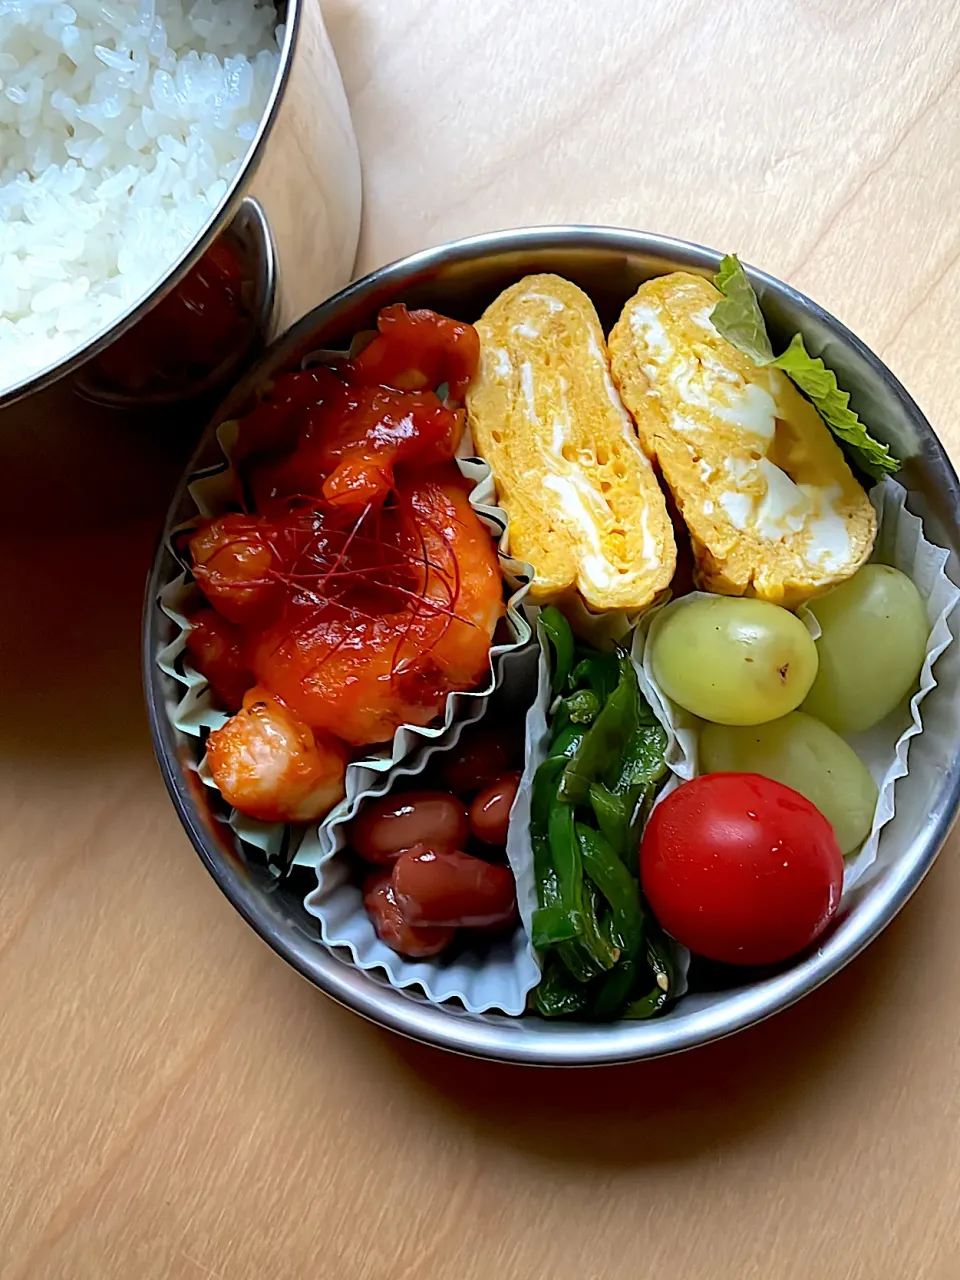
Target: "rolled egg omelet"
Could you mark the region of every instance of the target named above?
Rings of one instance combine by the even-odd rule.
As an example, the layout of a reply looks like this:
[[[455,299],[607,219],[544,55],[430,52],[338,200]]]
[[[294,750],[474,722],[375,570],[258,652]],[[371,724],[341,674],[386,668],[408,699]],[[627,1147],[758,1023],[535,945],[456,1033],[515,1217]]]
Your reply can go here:
[[[576,590],[590,609],[635,611],[647,605],[669,584],[675,568],[676,546],[664,499],[653,470],[612,382],[600,321],[589,297],[573,284],[554,275],[527,276],[495,299],[476,326],[481,340],[481,366],[467,394],[468,417],[476,450],[491,465],[500,503],[510,518],[510,554],[531,563],[536,571],[530,594],[536,602],[557,601]]]
[[[608,340],[613,376],[648,453],[657,459],[691,537],[699,586],[728,595],[750,595],[790,607],[851,576],[870,556],[877,530],[875,511],[818,413],[780,370],[759,367],[718,334],[709,317],[721,294],[709,281],[686,273],[674,273],[645,282],[625,307]]]

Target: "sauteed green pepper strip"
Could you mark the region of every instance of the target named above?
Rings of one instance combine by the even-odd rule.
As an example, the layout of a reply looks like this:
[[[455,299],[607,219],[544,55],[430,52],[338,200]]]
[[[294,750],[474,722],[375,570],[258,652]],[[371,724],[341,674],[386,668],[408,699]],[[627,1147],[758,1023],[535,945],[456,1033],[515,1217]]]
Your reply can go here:
[[[576,824],[585,871],[598,886],[610,905],[612,918],[620,936],[622,949],[620,963],[597,988],[593,994],[592,1009],[594,1016],[601,1020],[616,1017],[629,997],[638,977],[640,960],[643,954],[645,927],[644,913],[641,907],[639,886],[604,836],[584,824]]]
[[[565,964],[581,982],[613,967],[621,953],[603,937],[591,899],[584,886],[582,861],[575,830],[574,812],[570,806],[553,803],[556,793],[556,781],[565,766],[566,756],[548,758],[536,773],[531,801],[531,833],[534,844],[536,873],[540,906],[533,919],[534,944],[539,948],[556,945]]]
[[[545,1017],[570,1017],[583,1012],[587,1002],[587,988],[573,978],[563,963],[556,956],[548,956],[545,962],[543,975],[539,984],[532,994],[530,1002],[533,1009]]]
[[[618,684],[620,676],[619,662],[616,654],[596,651],[586,651],[571,672],[570,681],[570,689],[587,688],[595,694],[601,704],[609,698]]]
[[[564,858],[557,865],[549,839],[549,821],[558,780],[565,766],[565,756],[547,758],[538,770],[532,788],[530,829],[534,856],[534,868],[537,884],[539,908],[534,914],[532,924],[534,946],[542,950],[552,945],[579,937],[582,931],[576,894],[577,868],[573,869],[573,883],[570,878],[571,869]]]
[[[611,780],[620,773],[626,747],[639,726],[638,717],[639,692],[635,673],[628,656],[622,652],[619,657],[620,679],[583,737],[575,754],[566,766],[559,788],[559,798],[571,805],[588,801],[591,783]]]
[[[572,632],[565,618],[554,606],[548,606],[542,610],[539,619],[539,626],[549,642],[554,656],[552,682],[552,689],[555,695],[565,688],[573,666],[575,647]]]
[[[672,999],[675,983],[670,946],[646,911],[634,872],[640,830],[665,770],[666,736],[641,694],[634,666],[624,649],[612,654],[578,648],[564,616],[552,607],[541,611],[541,639],[553,661],[551,727],[547,756],[536,775],[531,800],[531,829],[539,904],[533,920],[533,942],[544,958],[544,974],[530,1005],[545,1017],[577,1016],[598,1019],[653,1016]]]
[[[656,784],[665,772],[664,754],[666,747],[666,733],[656,721],[649,724],[640,724],[631,737],[624,752],[621,769],[612,789],[601,782],[590,783],[589,800],[599,828],[625,863],[631,864],[637,848],[641,830],[650,806],[640,804],[647,797],[652,804]]]
[[[584,823],[577,823],[575,829],[584,871],[609,904],[611,917],[623,951],[639,951],[643,941],[644,920],[640,905],[637,883],[602,834]]]

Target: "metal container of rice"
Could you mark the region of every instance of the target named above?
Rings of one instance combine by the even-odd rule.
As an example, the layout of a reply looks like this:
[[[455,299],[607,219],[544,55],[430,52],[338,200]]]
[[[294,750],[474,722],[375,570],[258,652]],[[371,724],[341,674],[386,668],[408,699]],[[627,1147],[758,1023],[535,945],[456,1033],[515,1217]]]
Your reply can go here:
[[[359,229],[360,164],[343,87],[319,6],[295,0],[122,0],[4,5],[0,25],[0,436],[48,419],[117,423],[172,404],[191,404],[215,393],[275,330],[295,320],[310,304],[298,288],[303,277],[331,292],[350,277]],[[280,117],[289,119],[300,142],[296,164],[272,151],[271,140]]]

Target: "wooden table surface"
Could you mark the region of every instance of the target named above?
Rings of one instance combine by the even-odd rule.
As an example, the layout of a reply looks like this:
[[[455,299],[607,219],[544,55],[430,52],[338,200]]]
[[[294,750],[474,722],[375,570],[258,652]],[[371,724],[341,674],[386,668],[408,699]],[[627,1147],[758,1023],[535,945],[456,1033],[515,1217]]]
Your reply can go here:
[[[221,897],[181,831],[152,758],[139,687],[138,629],[142,583],[170,480],[154,438],[111,454],[116,474],[106,505],[63,530],[39,480],[32,510],[3,532],[0,632],[4,693],[0,724],[0,1275],[5,1280],[303,1280],[614,1279],[652,1275],[698,1280],[954,1280],[960,1275],[960,976],[960,846],[955,836],[915,899],[866,956],[800,1007],[730,1041],[665,1063],[588,1073],[546,1073],[460,1061],[383,1034],[314,992],[261,943]],[[959,458],[960,334],[960,8],[927,0],[592,0],[328,0],[324,7],[352,105],[365,166],[365,215],[359,270],[455,235],[528,222],[595,221],[657,230],[731,249],[813,295],[861,335],[899,374]],[[97,485],[103,456],[66,478],[78,487]]]

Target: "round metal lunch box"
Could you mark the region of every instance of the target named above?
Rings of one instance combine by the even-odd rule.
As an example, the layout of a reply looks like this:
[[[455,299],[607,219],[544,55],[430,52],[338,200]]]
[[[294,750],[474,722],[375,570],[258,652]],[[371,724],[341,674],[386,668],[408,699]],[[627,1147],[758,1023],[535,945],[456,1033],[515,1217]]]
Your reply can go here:
[[[324,949],[293,885],[281,885],[238,851],[231,829],[215,816],[212,793],[197,779],[190,747],[168,720],[169,680],[156,665],[156,653],[171,637],[171,622],[155,604],[158,592],[177,572],[162,541],[148,585],[143,638],[145,688],[156,751],[167,786],[191,841],[228,899],[272,948],[325,993],[369,1019],[404,1035],[460,1053],[533,1065],[588,1066],[650,1058],[685,1050],[733,1033],[785,1008],[833,976],[876,937],[914,892],[942,846],[960,803],[956,694],[960,677],[960,645],[950,645],[937,666],[938,686],[924,702],[924,733],[911,743],[910,774],[898,783],[896,816],[880,837],[884,869],[846,904],[838,921],[814,952],[778,972],[736,987],[688,995],[660,1020],[610,1024],[554,1023],[535,1017],[475,1016],[393,989]],[[216,425],[244,411],[261,382],[293,366],[311,349],[345,347],[356,332],[370,328],[380,308],[396,300],[474,321],[501,289],[529,272],[554,272],[571,279],[592,296],[606,330],[642,280],[680,268],[710,276],[722,257],[714,250],[656,235],[610,228],[571,226],[498,232],[438,246],[373,272],[315,308],[278,340],[230,393],[201,442],[190,471],[209,465],[220,456],[213,434]],[[839,322],[802,294],[761,272],[749,270],[774,338],[783,342],[799,330],[812,351],[823,355],[871,428],[904,462],[898,479],[909,492],[908,508],[922,518],[928,539],[950,550],[949,574],[960,582],[960,486],[948,456],[921,411],[886,366]],[[170,508],[167,531],[193,514],[185,479]]]

